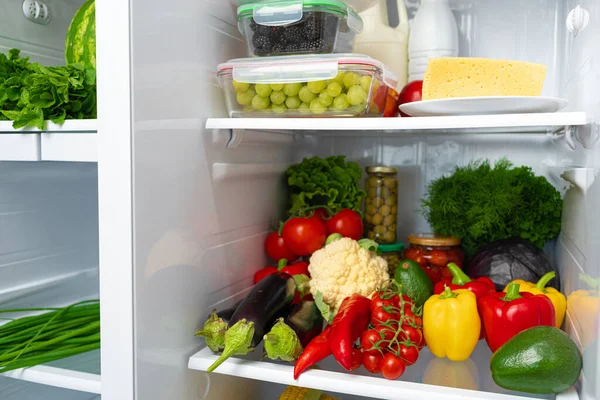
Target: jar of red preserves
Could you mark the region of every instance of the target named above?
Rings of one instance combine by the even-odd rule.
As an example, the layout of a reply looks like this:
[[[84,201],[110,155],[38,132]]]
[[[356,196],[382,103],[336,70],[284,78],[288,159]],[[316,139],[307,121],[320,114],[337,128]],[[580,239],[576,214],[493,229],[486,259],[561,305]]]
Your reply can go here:
[[[454,237],[446,237],[428,233],[423,233],[419,234],[413,234],[408,237],[409,246],[405,251],[405,258],[416,261],[422,267],[434,284],[438,282],[442,279],[452,279],[452,275],[446,266],[450,263],[454,263],[462,268],[464,260],[464,253],[460,247],[461,239]]]

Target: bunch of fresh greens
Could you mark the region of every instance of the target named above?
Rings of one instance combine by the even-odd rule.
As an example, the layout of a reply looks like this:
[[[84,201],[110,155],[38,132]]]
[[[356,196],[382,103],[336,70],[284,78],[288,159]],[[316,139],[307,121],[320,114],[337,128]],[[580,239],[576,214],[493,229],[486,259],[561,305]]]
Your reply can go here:
[[[530,167],[523,166],[514,168],[508,160],[502,159],[492,167],[488,161],[472,163],[464,167],[457,167],[451,175],[437,179],[428,186],[426,198],[422,200],[422,211],[434,232],[438,234],[460,237],[467,253],[471,255],[481,246],[499,239],[519,237],[528,240],[540,248],[549,240],[557,236],[561,228],[562,201],[560,193],[543,177],[535,176]]]
[[[91,67],[84,67],[79,64],[71,64],[67,66],[47,67],[42,66],[37,63],[30,63],[28,57],[23,58],[19,57],[20,50],[12,49],[8,55],[0,54],[0,120],[13,120],[13,128],[30,127],[44,128],[44,121],[49,120],[56,123],[61,124],[67,119],[73,119],[96,118],[96,76],[95,69]]]
[[[289,213],[291,214],[317,206],[327,207],[330,211],[335,212],[345,208],[352,209],[360,213],[363,198],[366,194],[359,186],[362,172],[358,163],[345,161],[345,156],[331,156],[326,158],[314,157],[305,159],[299,164],[292,166],[286,171],[290,198],[290,206]]]
[[[98,299],[74,304],[65,308],[55,309],[49,308],[0,310],[0,314],[11,313],[50,311],[39,315],[18,318],[0,326],[0,373],[16,369],[29,367],[57,360],[100,348],[100,308]]]

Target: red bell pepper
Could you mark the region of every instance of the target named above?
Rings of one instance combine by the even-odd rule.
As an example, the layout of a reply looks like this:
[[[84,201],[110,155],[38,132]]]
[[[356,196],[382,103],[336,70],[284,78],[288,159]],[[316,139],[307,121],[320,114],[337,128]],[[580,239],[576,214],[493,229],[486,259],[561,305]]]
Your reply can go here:
[[[479,299],[478,304],[486,341],[490,349],[494,352],[505,343],[520,332],[535,326],[555,326],[554,306],[548,297],[544,295],[535,295],[525,292],[519,292],[519,284],[510,283],[507,289],[507,293],[501,292],[487,294]]]
[[[440,294],[444,292],[445,286],[448,286],[451,290],[462,289],[466,289],[474,293],[478,299],[487,294],[496,292],[495,285],[491,279],[486,277],[480,277],[473,280],[464,273],[456,263],[450,263],[447,267],[453,276],[452,281],[445,279],[435,284],[434,289],[434,294]]]
[[[254,284],[256,284],[268,276],[280,272],[287,273],[293,277],[299,275],[304,275],[308,278],[310,278],[310,274],[308,270],[309,263],[304,261],[299,261],[287,266],[288,260],[280,259],[277,267],[272,266],[268,266],[256,272],[254,276]],[[292,303],[293,304],[299,304],[301,299],[312,300],[312,297],[309,293],[308,297],[297,291]]]
[[[299,375],[303,373],[307,369],[332,354],[329,344],[329,342],[331,331],[331,326],[328,326],[322,333],[317,336],[307,345],[294,365],[294,380],[298,379]]]
[[[478,300],[485,295],[496,292],[495,285],[490,278],[484,277],[477,278],[473,280],[466,275],[456,263],[449,263],[447,267],[453,277],[452,280],[444,279],[434,285],[434,294],[440,294],[444,292],[446,285],[452,290],[461,289],[466,289],[474,293],[477,299]],[[484,331],[482,328],[480,335],[480,339],[484,338]]]
[[[372,301],[368,298],[358,294],[354,294],[344,299],[331,325],[331,334],[329,343],[332,353],[337,361],[347,370],[351,370],[352,362],[352,348],[354,343],[367,328],[370,321],[371,313],[370,306]]]

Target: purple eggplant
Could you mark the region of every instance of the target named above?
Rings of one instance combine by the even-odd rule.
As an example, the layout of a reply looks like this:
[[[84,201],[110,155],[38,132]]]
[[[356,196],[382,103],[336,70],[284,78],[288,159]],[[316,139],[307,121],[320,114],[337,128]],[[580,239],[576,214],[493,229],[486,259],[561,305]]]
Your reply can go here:
[[[262,341],[263,337],[271,328],[278,318],[287,316],[291,309],[291,305],[296,289],[296,284],[293,277],[283,272],[279,272],[268,276],[259,282],[239,305],[231,317],[224,338],[224,348],[220,357],[206,371],[211,372],[232,355],[245,355],[251,351]]]

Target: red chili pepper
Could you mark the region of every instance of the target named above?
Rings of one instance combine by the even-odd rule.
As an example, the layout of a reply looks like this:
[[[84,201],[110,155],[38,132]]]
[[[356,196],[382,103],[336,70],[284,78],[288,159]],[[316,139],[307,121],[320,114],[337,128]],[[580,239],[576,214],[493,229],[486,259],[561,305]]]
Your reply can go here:
[[[537,326],[555,326],[554,306],[548,297],[544,295],[535,295],[525,292],[519,292],[519,284],[510,283],[507,289],[507,293],[500,292],[488,294],[480,298],[478,302],[478,307],[485,333],[486,342],[493,352],[517,334],[529,328]]]
[[[332,354],[329,344],[331,330],[331,326],[328,326],[322,333],[317,336],[307,345],[294,365],[294,379],[296,380],[305,370]]]
[[[336,359],[346,370],[350,370],[352,365],[352,348],[354,343],[358,338],[367,328],[369,324],[371,315],[370,307],[371,301],[369,298],[354,293],[353,295],[344,299],[331,325],[332,330],[329,343],[332,353]]]

